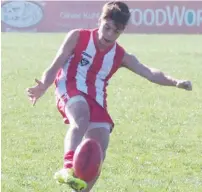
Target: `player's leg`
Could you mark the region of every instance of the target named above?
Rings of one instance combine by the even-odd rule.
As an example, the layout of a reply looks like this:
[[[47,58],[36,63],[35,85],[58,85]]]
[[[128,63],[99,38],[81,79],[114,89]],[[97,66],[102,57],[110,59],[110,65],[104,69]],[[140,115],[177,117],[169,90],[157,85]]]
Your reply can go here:
[[[110,136],[110,131],[111,125],[108,123],[90,123],[90,126],[88,130],[85,135],[85,139],[90,139],[88,138],[94,139],[99,143],[102,149],[103,153],[103,161],[104,161],[106,154],[107,149],[108,147]],[[94,180],[89,183],[87,189],[86,189],[81,192],[90,192],[90,191],[95,184],[99,176],[99,174]]]
[[[64,142],[64,169],[61,170],[55,174],[55,179],[60,183],[65,183],[69,184],[71,188],[78,189],[84,188],[86,187],[86,183],[78,179],[73,178],[73,173],[70,169],[72,168],[72,164],[74,152],[82,140],[83,137],[87,129],[88,129],[90,116],[89,107],[84,97],[80,96],[76,96],[72,98],[65,104],[65,113],[68,118],[70,123],[70,127],[67,131]]]
[[[70,124],[70,126],[67,131],[64,142],[64,150],[65,154],[70,151],[75,151],[77,147],[80,143],[89,125],[90,115],[89,107],[87,102],[83,96],[75,96],[68,101],[65,107],[65,113],[69,120]]]

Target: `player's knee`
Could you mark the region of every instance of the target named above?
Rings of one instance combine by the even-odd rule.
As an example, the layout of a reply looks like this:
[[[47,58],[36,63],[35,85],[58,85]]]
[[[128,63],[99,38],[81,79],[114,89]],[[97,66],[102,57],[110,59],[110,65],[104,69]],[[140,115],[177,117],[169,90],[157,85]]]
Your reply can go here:
[[[75,121],[78,127],[80,127],[84,125],[88,127],[89,125],[89,120],[88,116],[83,115],[85,116],[80,116],[76,118],[75,117]]]
[[[79,129],[83,129],[87,130],[87,129],[89,125],[89,118],[84,116],[78,116],[80,117],[76,117],[75,120],[75,127]]]
[[[68,117],[70,124],[70,126],[79,129],[87,129],[89,125],[90,114],[88,104],[82,101],[83,102],[79,102],[73,103],[70,105],[66,105],[65,110],[66,116]]]

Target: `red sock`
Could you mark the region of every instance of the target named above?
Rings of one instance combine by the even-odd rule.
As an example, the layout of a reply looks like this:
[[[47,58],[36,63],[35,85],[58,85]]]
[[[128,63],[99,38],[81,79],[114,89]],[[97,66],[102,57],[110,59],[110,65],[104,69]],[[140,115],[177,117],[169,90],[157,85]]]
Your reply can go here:
[[[71,151],[67,152],[64,156],[64,168],[68,169],[66,168],[72,168],[73,166],[73,161],[74,151]]]

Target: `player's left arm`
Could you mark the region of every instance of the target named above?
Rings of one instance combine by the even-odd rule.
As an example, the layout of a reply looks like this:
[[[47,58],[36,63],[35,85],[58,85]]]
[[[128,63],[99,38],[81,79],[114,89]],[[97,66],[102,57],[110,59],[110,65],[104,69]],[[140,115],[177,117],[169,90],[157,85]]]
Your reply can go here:
[[[165,86],[172,86],[180,88],[187,90],[192,90],[192,86],[191,82],[186,80],[182,80],[176,79],[168,75],[157,69],[151,68],[146,65],[142,64],[135,56],[131,54],[125,53],[123,60],[122,66],[141,76],[154,83]]]

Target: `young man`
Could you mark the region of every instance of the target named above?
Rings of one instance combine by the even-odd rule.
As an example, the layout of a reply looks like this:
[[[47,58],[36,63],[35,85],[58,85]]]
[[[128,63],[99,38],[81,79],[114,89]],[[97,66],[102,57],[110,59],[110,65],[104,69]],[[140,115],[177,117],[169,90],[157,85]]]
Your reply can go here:
[[[96,139],[100,144],[102,148],[104,156],[105,156],[109,141],[110,135],[113,129],[114,124],[110,116],[107,111],[106,96],[106,88],[108,81],[119,68],[124,67],[156,84],[181,88],[187,90],[192,90],[192,86],[190,81],[178,80],[168,76],[158,70],[149,67],[140,63],[135,56],[126,52],[116,41],[118,37],[122,34],[130,18],[130,14],[127,4],[117,1],[104,4],[100,20],[99,28],[93,30],[77,29],[69,32],[64,42],[58,52],[53,62],[50,66],[44,73],[40,81],[36,79],[37,85],[27,89],[28,95],[34,106],[38,99],[42,96],[54,81],[56,86],[57,107],[63,117],[65,123],[71,124],[67,132],[64,143],[64,167],[55,174],[55,178],[58,182],[67,184],[76,191],[82,190],[86,192],[90,191],[98,177],[92,182],[87,184],[83,181],[74,177],[72,170],[72,160],[76,149],[82,139],[89,138]]]

